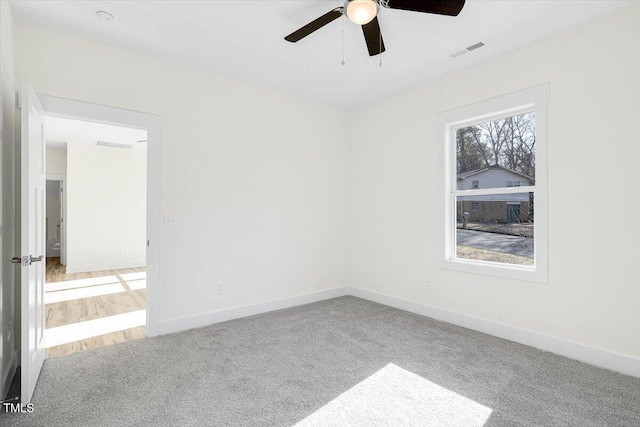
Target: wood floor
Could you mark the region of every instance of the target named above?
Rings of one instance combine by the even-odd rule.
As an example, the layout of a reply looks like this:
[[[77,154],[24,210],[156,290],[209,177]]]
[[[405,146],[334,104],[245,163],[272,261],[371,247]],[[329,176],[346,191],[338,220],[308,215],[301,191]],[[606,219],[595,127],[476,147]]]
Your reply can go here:
[[[45,292],[45,340],[47,344],[46,357],[60,356],[110,345],[144,337],[144,312],[146,304],[146,276],[144,267],[81,273],[66,274],[66,267],[60,264],[59,258],[47,258]]]

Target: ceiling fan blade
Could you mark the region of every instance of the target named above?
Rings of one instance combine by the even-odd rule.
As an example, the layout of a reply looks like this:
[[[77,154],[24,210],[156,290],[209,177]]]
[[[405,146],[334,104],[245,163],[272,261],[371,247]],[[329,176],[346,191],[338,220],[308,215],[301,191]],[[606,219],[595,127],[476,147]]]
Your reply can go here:
[[[382,5],[391,9],[397,9],[420,12],[453,16],[457,16],[461,11],[465,4],[465,0],[388,0],[388,2],[381,2]]]
[[[342,16],[342,8],[336,8],[306,25],[296,31],[285,37],[285,40],[294,43],[309,35],[319,29],[333,21],[338,18]]]
[[[374,56],[379,54],[385,51],[384,43],[382,39],[381,32],[378,20],[376,16],[371,22],[362,26],[363,31],[368,50],[370,56]]]

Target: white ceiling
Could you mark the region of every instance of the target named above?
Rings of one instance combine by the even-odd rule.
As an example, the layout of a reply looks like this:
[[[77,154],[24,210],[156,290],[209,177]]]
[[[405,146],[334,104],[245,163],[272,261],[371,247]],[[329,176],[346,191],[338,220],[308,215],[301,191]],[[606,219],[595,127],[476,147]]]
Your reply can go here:
[[[532,0],[468,0],[459,17],[440,16],[382,8],[379,17],[387,52],[382,55],[383,67],[379,68],[379,57],[369,58],[361,29],[348,21],[344,24],[346,65],[341,67],[342,43],[342,21],[337,20],[295,44],[284,41],[283,37],[344,2],[339,0],[128,1],[24,1],[12,1],[15,18],[131,51],[215,73],[321,103],[349,110],[411,87],[624,7],[633,1],[564,0],[560,1]],[[480,41],[487,46],[452,60],[448,55]],[[108,11],[116,17],[113,23],[99,22],[94,14],[100,10]]]
[[[146,143],[137,141],[147,140],[147,131],[136,129],[78,120],[54,117],[47,116],[45,126],[45,141],[47,148],[54,149],[66,149],[67,143],[71,143],[87,145],[96,145],[97,141],[102,141],[133,145],[133,149],[142,146],[146,146]],[[103,147],[106,149],[113,149],[109,147]]]

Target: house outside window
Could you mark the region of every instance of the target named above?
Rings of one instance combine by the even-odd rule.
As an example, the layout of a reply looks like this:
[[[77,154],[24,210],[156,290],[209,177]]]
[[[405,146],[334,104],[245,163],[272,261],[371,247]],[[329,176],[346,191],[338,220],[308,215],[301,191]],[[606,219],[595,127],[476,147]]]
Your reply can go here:
[[[443,226],[437,249],[441,254],[441,267],[446,269],[520,279],[545,283],[547,279],[547,209],[546,155],[547,103],[549,88],[548,84],[452,110],[438,115],[438,122],[443,136],[440,161],[445,161],[441,176],[442,202],[439,207]],[[480,179],[484,182],[482,188],[478,186]]]

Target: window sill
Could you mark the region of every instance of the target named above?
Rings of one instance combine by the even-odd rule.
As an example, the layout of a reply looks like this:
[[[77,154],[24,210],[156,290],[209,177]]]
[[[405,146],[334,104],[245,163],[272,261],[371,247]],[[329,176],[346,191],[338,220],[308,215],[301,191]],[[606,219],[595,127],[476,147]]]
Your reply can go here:
[[[544,284],[548,284],[548,276],[546,271],[541,271],[540,267],[532,267],[513,265],[509,265],[487,261],[479,261],[463,259],[445,259],[441,261],[441,268],[443,269],[468,273],[513,279]]]

